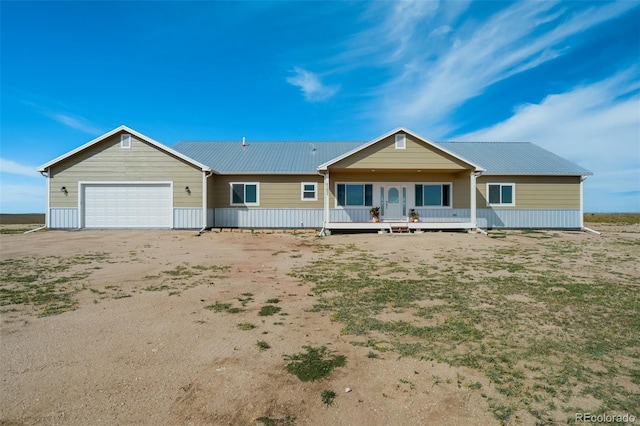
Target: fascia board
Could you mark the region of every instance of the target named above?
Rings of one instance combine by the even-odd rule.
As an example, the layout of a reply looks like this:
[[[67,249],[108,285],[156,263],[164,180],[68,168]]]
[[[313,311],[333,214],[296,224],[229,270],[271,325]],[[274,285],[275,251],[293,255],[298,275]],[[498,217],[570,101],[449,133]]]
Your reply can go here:
[[[68,152],[41,166],[36,169],[39,172],[44,172],[48,168],[84,150],[118,133],[122,131],[129,133],[161,150],[177,157],[193,165],[198,167],[203,171],[213,171],[211,168],[188,157],[147,136],[140,133],[124,125],[122,125],[92,140],[73,150]]]
[[[450,151],[406,128],[402,127],[399,127],[391,131],[344,154],[318,166],[318,171],[325,171],[330,166],[372,145],[396,133],[401,132],[408,133],[422,141],[428,145],[457,159],[473,167],[476,171],[483,172],[485,169]]]

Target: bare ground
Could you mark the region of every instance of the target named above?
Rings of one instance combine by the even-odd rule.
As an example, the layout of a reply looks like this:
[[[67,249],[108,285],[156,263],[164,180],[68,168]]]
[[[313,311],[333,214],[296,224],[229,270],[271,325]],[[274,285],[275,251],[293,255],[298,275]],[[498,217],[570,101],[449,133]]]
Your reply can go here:
[[[410,261],[436,265],[443,248],[460,252],[460,256],[472,256],[477,252],[508,248],[539,247],[538,240],[514,233],[503,239],[460,233],[428,233],[420,235],[336,235],[319,240],[314,234],[211,232],[198,237],[192,232],[168,231],[101,231],[45,232],[0,235],[1,259],[5,264],[43,270],[52,277],[63,277],[72,301],[49,313],[44,302],[33,301],[3,306],[0,328],[0,424],[176,424],[257,425],[271,420],[271,424],[314,425],[321,424],[366,425],[373,424],[488,425],[501,423],[488,408],[487,395],[496,394],[492,384],[481,371],[402,356],[392,351],[380,352],[378,358],[368,357],[371,348],[354,345],[352,337],[341,334],[342,324],[331,320],[329,312],[312,310],[317,301],[312,285],[288,274],[293,270],[301,270],[325,254],[317,247],[357,247],[380,256],[402,256]],[[324,346],[346,356],[347,364],[320,381],[303,382],[284,370],[284,355],[300,352],[303,345]],[[638,238],[640,229],[607,225],[603,237],[582,233],[555,233],[557,239],[600,244],[601,239]],[[282,311],[274,316],[258,316],[258,310],[274,297]],[[338,393],[332,406],[324,405],[319,395],[327,388]],[[219,302],[241,309],[239,313],[216,312],[209,307]],[[414,320],[401,312],[381,312],[383,318]],[[459,385],[460,378],[482,385],[482,391]],[[526,295],[512,295],[511,303],[532,303]],[[640,277],[637,263],[626,265],[626,273]],[[586,397],[581,406],[597,409],[599,402]],[[522,415],[517,422],[532,425],[536,419]],[[271,346],[262,351],[255,345],[259,339]],[[248,331],[237,327],[242,322],[256,326]],[[438,305],[440,301],[426,300],[424,306]],[[636,391],[638,386],[630,382],[625,385]]]

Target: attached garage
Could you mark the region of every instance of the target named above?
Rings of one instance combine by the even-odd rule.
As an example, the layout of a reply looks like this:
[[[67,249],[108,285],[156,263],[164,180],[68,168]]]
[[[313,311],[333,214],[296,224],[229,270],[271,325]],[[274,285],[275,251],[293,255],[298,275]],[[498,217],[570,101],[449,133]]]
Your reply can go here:
[[[87,228],[172,228],[172,183],[136,183],[81,183],[81,197],[82,227]]]
[[[213,181],[213,171],[208,167],[164,145],[125,126],[121,126],[41,166],[38,170],[47,177],[47,227],[51,229],[201,229],[207,226],[207,190],[208,180]]]

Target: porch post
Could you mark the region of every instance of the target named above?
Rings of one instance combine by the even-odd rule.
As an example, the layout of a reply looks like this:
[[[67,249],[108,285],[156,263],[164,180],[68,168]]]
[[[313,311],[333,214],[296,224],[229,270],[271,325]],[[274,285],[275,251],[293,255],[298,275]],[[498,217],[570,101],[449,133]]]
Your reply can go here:
[[[583,183],[585,179],[586,181],[586,176],[581,176],[580,179],[580,217],[579,222],[581,230],[583,227],[584,229],[584,217],[583,196]]]
[[[324,174],[324,226],[326,227],[330,220],[329,197],[330,192],[329,185],[330,187],[329,178],[329,171],[328,168]]]
[[[475,171],[470,172],[470,220],[473,225],[477,228],[476,202],[476,178],[477,176]]]

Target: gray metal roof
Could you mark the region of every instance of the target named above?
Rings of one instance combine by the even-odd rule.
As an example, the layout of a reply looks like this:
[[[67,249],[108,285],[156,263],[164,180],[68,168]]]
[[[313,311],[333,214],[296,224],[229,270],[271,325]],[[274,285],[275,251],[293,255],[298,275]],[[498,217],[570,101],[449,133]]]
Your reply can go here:
[[[365,144],[365,142],[301,142],[297,141],[277,142],[249,142],[243,147],[241,142],[185,141],[171,146],[174,150],[222,174],[315,174],[319,165],[330,161]],[[485,174],[526,175],[591,175],[591,172],[530,142],[436,142],[438,146],[485,169]]]
[[[241,142],[208,142],[179,142],[172,146],[173,149],[187,156],[208,166],[217,172],[224,174],[316,174],[318,166],[363,144],[363,142],[295,142],[291,141],[281,142],[248,142],[244,148]]]
[[[485,174],[526,175],[574,175],[579,176],[592,175],[592,172],[577,165],[568,160],[529,142],[438,142],[437,144],[445,149],[479,165],[486,169]]]

